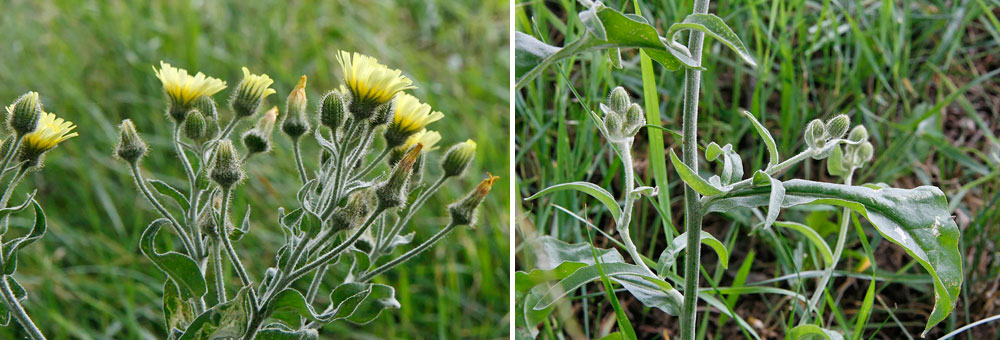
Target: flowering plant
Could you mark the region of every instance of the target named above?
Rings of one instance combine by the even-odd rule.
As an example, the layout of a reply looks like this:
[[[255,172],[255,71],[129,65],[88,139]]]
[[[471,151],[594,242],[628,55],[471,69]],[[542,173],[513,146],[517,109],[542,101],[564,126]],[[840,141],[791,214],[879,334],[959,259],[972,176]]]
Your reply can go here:
[[[403,91],[414,88],[409,78],[368,56],[340,51],[338,58],[346,84],[325,94],[318,104],[318,126],[314,129],[307,115],[306,76],[302,76],[287,98],[286,108],[279,125],[277,106],[260,115],[255,125],[241,134],[242,153],[232,140],[233,131],[245,120],[258,114],[271,90],[272,78],[243,69],[244,77],[228,100],[234,116],[223,126],[212,96],[227,87],[225,82],[199,73],[193,76],[164,62],[156,72],[169,99],[167,113],[174,125],[172,144],[188,179],[186,192],[160,181],[146,178],[139,165],[148,148],[129,119],[122,122],[116,156],[129,164],[137,187],[162,216],[148,226],[141,238],[141,251],[168,277],[164,285],[163,303],[165,322],[171,339],[317,339],[320,326],[338,319],[360,324],[374,320],[383,310],[400,307],[392,286],[370,283],[372,278],[420,254],[460,225],[475,225],[476,211],[498,177],[488,176],[468,195],[449,206],[451,222],[427,240],[396,257],[393,251],[412,242],[414,233],[402,234],[414,216],[448,179],[463,175],[475,155],[476,143],[470,140],[451,146],[441,158],[442,176],[429,185],[423,181],[424,166],[441,136],[425,127],[445,116]],[[271,267],[255,278],[246,269],[233,242],[239,240],[256,223],[247,210],[238,224],[231,222],[231,199],[245,178],[243,167],[252,157],[271,151],[271,134],[276,125],[293,141],[293,155],[301,185],[293,208],[278,208],[278,224],[285,238]],[[306,169],[300,148],[302,137],[311,133],[321,148],[318,170]],[[348,274],[326,290],[327,301],[317,301],[329,268],[339,263],[349,266]],[[161,227],[168,226],[180,242],[180,250],[163,252],[156,249],[155,240]],[[228,293],[224,267],[232,266],[240,282],[235,294]],[[380,153],[368,160],[378,134],[382,134],[386,142]],[[168,209],[163,200],[170,200],[178,209]],[[376,171],[385,160],[389,169]]]

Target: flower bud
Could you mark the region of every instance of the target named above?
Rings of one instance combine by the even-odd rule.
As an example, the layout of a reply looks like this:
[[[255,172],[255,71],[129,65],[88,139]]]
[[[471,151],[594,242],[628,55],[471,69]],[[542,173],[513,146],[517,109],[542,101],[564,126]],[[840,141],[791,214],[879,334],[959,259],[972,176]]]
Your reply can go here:
[[[859,143],[868,139],[868,133],[866,128],[862,125],[858,125],[853,128],[848,136],[848,140],[855,143]]]
[[[214,162],[210,174],[211,179],[217,183],[221,188],[229,188],[243,179],[243,173],[241,167],[241,160],[233,143],[228,139],[224,139],[218,143]]]
[[[470,139],[464,142],[459,143],[451,147],[445,154],[441,164],[445,177],[460,176],[469,166],[475,155],[477,144],[472,140]]]
[[[197,109],[205,118],[209,119],[214,120],[218,119],[216,104],[212,98],[208,96],[202,96],[192,102],[192,109]]]
[[[264,114],[258,121],[254,128],[244,133],[243,138],[244,146],[248,149],[248,153],[251,154],[266,152],[270,150],[270,139],[274,129],[275,122],[277,118],[278,110],[275,106]]]
[[[605,128],[607,131],[609,140],[614,143],[619,143],[625,141],[626,137],[624,134],[624,124],[623,117],[618,114],[613,113],[605,116],[604,121]]]
[[[320,117],[320,123],[325,126],[329,127],[330,129],[335,130],[340,127],[344,120],[346,108],[344,95],[336,90],[334,90],[327,93],[323,98],[321,102]]]
[[[821,149],[825,144],[826,139],[825,126],[823,122],[819,119],[815,119],[809,123],[806,129],[804,139],[809,148],[814,150]]]
[[[32,91],[26,93],[20,97],[12,104],[6,108],[8,115],[8,125],[17,135],[22,136],[35,130],[42,113],[42,106],[40,102],[38,93]]]
[[[379,210],[401,206],[406,200],[405,190],[412,173],[413,167],[424,145],[418,143],[410,149],[407,152],[395,165],[389,175],[388,179],[380,184],[376,190],[376,194]]]
[[[640,105],[632,103],[625,112],[624,119],[625,117],[625,136],[633,138],[640,128],[646,124],[644,113]]]
[[[874,148],[870,142],[866,141],[859,145],[858,145],[854,153],[855,160],[858,166],[868,163],[873,158]]]
[[[500,178],[487,173],[487,178],[480,182],[478,186],[463,199],[448,206],[453,225],[465,225],[474,226],[476,221],[476,213],[478,208],[481,204],[485,197],[490,191],[493,184]]]
[[[294,140],[306,133],[310,130],[310,125],[305,115],[307,100],[305,90],[307,77],[303,75],[296,86],[288,97],[286,111],[286,116],[282,123],[281,128],[284,133],[288,135]]]
[[[266,74],[257,75],[251,74],[247,67],[242,68],[244,76],[243,80],[238,84],[236,89],[233,93],[230,104],[237,118],[249,117],[256,114],[266,97],[277,92],[269,87],[274,81]]]
[[[132,164],[136,164],[144,156],[148,149],[146,144],[141,138],[131,120],[125,118],[120,125],[120,135],[119,142],[115,151],[116,156]]]
[[[184,135],[191,140],[200,142],[207,137],[207,122],[203,114],[196,109],[192,109],[184,121],[183,130]]]
[[[362,189],[350,195],[345,206],[336,208],[331,215],[331,227],[334,232],[341,230],[355,227],[367,219],[371,211],[371,202],[374,194],[371,189]]]
[[[846,114],[839,114],[828,121],[825,126],[826,136],[830,139],[838,139],[842,138],[847,131],[850,123],[850,121]]]
[[[375,113],[369,122],[370,126],[375,127],[383,125],[389,123],[393,119],[394,115],[395,101],[390,101],[379,106],[375,108]]]
[[[609,96],[608,100],[608,104],[611,109],[615,111],[620,113],[624,113],[628,110],[631,103],[630,98],[626,90],[623,87],[619,86],[612,90]]]

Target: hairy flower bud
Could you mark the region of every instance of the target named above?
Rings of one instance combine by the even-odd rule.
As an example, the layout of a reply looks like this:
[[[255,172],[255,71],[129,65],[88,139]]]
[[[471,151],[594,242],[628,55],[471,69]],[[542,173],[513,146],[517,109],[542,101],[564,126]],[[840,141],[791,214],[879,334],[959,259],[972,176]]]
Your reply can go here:
[[[26,93],[20,97],[12,104],[6,108],[8,115],[8,124],[11,129],[17,133],[17,135],[22,136],[35,130],[37,126],[43,110],[40,102],[38,93],[32,91]]]
[[[624,115],[625,121],[624,132],[627,137],[634,137],[640,128],[646,124],[644,113],[640,105],[632,103],[628,108]]]
[[[241,160],[235,147],[230,139],[224,139],[218,143],[215,156],[214,163],[211,169],[210,175],[211,179],[217,183],[221,188],[229,188],[243,179],[243,173],[241,167]]]
[[[345,96],[336,90],[334,90],[327,93],[323,98],[321,102],[321,106],[319,118],[321,124],[335,131],[342,124],[346,113]]]
[[[310,125],[305,115],[307,100],[305,90],[307,77],[303,75],[296,86],[288,97],[285,118],[282,123],[281,128],[284,133],[288,135],[294,140],[301,136],[309,131]]]
[[[825,125],[820,119],[815,119],[809,123],[805,131],[804,139],[809,148],[814,150],[821,149],[825,144],[826,138]]]
[[[848,140],[855,143],[859,143],[868,139],[868,133],[866,128],[862,125],[858,125],[853,128],[848,136]]]
[[[186,137],[194,141],[198,141],[199,142],[203,140],[207,137],[207,122],[203,114],[196,109],[192,109],[185,119],[183,127],[183,132]]]
[[[628,110],[631,103],[630,98],[626,90],[623,87],[619,86],[612,90],[609,96],[608,101],[608,106],[613,110],[620,113],[624,113]]]
[[[869,162],[873,158],[874,148],[870,142],[866,141],[861,144],[857,146],[856,150],[854,150],[854,156],[856,163],[859,167]]]
[[[424,145],[418,143],[410,149],[407,152],[395,165],[391,171],[388,179],[380,184],[376,190],[376,194],[379,210],[401,206],[406,200],[406,195],[405,191],[408,182],[411,176],[414,165]]]
[[[216,104],[212,98],[208,96],[202,96],[193,101],[192,108],[198,110],[205,118],[209,119],[214,120],[218,119]]]
[[[243,136],[243,141],[244,145],[248,150],[248,154],[255,154],[269,151],[271,146],[270,142],[278,112],[278,108],[274,106],[261,117],[254,128],[245,132]]]
[[[256,114],[266,97],[277,92],[269,87],[274,81],[266,74],[257,75],[251,74],[248,68],[244,67],[242,69],[244,76],[243,80],[238,84],[230,100],[230,104],[236,116],[240,118],[252,116]]]
[[[116,146],[115,155],[120,158],[130,163],[135,164],[144,156],[148,149],[146,144],[141,138],[131,120],[125,118],[120,125],[120,136],[118,145]]]
[[[487,173],[487,178],[480,182],[478,186],[463,199],[448,206],[453,225],[465,225],[474,226],[476,221],[476,213],[478,208],[481,204],[485,197],[490,191],[493,184],[500,178]]]
[[[625,136],[624,131],[624,119],[621,115],[614,113],[605,116],[604,121],[604,126],[607,131],[609,140],[614,143],[619,143],[625,141],[627,137]]]
[[[370,126],[375,127],[387,124],[393,119],[394,115],[395,105],[395,101],[391,101],[376,107],[374,114],[369,122]]]
[[[336,208],[331,215],[331,227],[333,232],[341,230],[355,227],[359,225],[367,218],[371,211],[371,204],[374,194],[371,189],[362,189],[350,195],[345,206]]]
[[[477,145],[473,140],[469,139],[467,141],[456,144],[449,149],[445,154],[441,163],[441,166],[444,171],[444,177],[460,176],[469,166],[475,155]]]
[[[850,123],[848,116],[844,114],[839,114],[828,121],[825,126],[826,133],[827,139],[839,139],[843,137],[847,131]]]

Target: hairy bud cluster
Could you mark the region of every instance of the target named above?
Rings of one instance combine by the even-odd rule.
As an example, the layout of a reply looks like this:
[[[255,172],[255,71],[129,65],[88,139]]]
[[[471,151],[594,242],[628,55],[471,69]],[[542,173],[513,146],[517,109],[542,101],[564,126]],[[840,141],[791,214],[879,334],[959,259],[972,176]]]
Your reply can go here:
[[[842,164],[849,169],[854,169],[862,167],[869,162],[873,158],[874,148],[872,144],[868,140],[868,134],[866,128],[860,125],[852,129],[848,139],[859,144],[846,144],[842,156]]]
[[[830,141],[843,138],[851,121],[845,114],[840,114],[824,122],[816,118],[807,125],[804,135],[804,141],[812,152],[812,157],[818,160],[829,156],[829,148],[824,149]]]
[[[629,95],[623,87],[620,86],[613,89],[608,99],[608,104],[601,103],[601,108],[605,115],[603,123],[608,135],[610,141],[616,143],[621,143],[633,138],[640,128],[646,124],[644,113],[640,105],[631,102]]]
[[[220,141],[217,148],[213,166],[212,166],[210,174],[211,179],[217,183],[221,188],[229,188],[242,180],[244,175],[242,171],[240,157],[232,141],[225,139]]]

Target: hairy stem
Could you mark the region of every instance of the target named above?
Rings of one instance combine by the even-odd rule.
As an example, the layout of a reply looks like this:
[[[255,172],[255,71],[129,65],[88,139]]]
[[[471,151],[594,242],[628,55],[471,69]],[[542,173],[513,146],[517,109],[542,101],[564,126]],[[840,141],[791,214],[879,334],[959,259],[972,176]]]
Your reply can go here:
[[[700,257],[700,240],[702,217],[698,193],[689,185],[685,185],[684,196],[685,220],[685,230],[687,234],[687,243],[685,261],[685,278],[683,306],[681,313],[681,340],[694,340],[696,335],[696,328]],[[692,169],[698,169],[697,142],[698,103],[700,87],[701,71],[697,69],[687,68],[685,72],[685,90],[683,104],[683,138],[682,157],[685,164]],[[704,33],[696,30],[691,30],[688,47],[695,62],[700,65],[701,61]],[[707,14],[709,4],[709,0],[694,0],[693,13]]]
[[[807,307],[811,310],[815,310],[819,313],[817,309],[819,301],[822,297],[837,265],[839,259],[842,254],[845,245],[848,228],[850,223],[852,210],[848,208],[843,208],[841,225],[838,232],[838,236],[833,255],[833,260],[824,272],[811,298]],[[851,185],[853,177],[853,168],[848,173],[844,180],[844,185]],[[800,321],[801,325],[808,321],[810,313],[806,311]]]
[[[212,253],[209,259],[212,265],[214,277],[214,286],[216,294],[216,299],[218,304],[226,303],[227,299],[224,283],[222,260],[222,246],[216,242],[216,244],[212,245]]]
[[[45,337],[28,315],[16,297],[8,282],[8,275],[0,276],[0,292],[3,296],[3,299],[8,310],[15,318],[28,334],[32,340],[45,340]]]
[[[170,221],[170,224],[175,232],[181,240],[184,247],[188,254],[195,254],[193,251],[194,249],[188,234],[174,216],[159,202],[146,185],[145,180],[142,176],[137,163],[131,163],[131,169],[134,181],[147,200],[159,213]]]
[[[234,248],[228,236],[228,226],[230,201],[232,193],[231,188],[223,189],[222,215],[222,220],[219,225],[218,236],[237,272],[243,286],[250,286],[252,282],[249,277],[244,266]]]
[[[378,164],[388,155],[391,150],[390,148],[385,148],[378,156],[363,169],[358,172],[349,179],[353,180],[351,181],[361,179],[377,167]]]
[[[631,152],[632,141],[619,144],[620,152],[620,157],[623,163],[625,193],[624,204],[624,210],[617,224],[618,233],[622,236],[622,241],[636,265],[643,267],[649,274],[656,276],[648,267],[643,260],[631,238],[629,226],[635,199],[632,193],[635,188],[635,183],[632,157]]]
[[[300,139],[296,136],[293,140],[293,152],[296,165],[301,183],[304,184],[308,181],[308,176],[303,163],[301,154],[300,145]]]
[[[438,232],[429,239],[421,244],[417,247],[390,261],[362,275],[357,281],[360,282],[366,282],[372,278],[400,264],[421,253],[434,244],[446,235],[455,229],[458,225],[451,223],[450,224]]]

